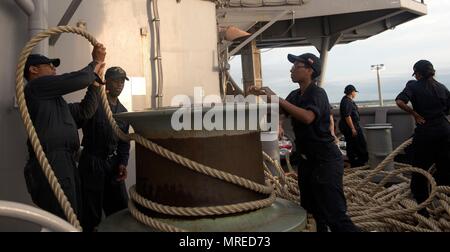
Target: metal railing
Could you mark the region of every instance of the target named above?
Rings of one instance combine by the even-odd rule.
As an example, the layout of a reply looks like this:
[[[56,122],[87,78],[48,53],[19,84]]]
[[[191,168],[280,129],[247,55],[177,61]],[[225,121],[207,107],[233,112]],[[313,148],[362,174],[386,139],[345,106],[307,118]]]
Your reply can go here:
[[[53,214],[38,208],[20,203],[0,200],[0,217],[7,217],[12,219],[21,220],[41,226],[43,231],[68,232],[77,232],[79,231],[68,222]]]

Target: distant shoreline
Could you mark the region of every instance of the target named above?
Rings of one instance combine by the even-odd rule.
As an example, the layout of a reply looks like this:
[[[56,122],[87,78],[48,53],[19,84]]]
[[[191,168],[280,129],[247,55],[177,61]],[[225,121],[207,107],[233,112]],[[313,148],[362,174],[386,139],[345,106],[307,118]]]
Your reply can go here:
[[[374,107],[379,106],[379,100],[368,100],[366,101],[355,101],[356,104],[360,107]],[[383,100],[384,106],[396,106],[395,100],[393,99],[389,99],[387,100]],[[335,102],[330,104],[334,107],[332,108],[339,108],[340,103],[338,102]]]

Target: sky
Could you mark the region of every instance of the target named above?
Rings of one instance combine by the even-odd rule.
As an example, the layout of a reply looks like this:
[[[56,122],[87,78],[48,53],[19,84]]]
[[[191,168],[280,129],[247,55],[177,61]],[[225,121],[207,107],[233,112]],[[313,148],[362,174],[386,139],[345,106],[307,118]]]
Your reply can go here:
[[[412,69],[415,62],[422,59],[426,59],[432,62],[437,72],[436,79],[450,88],[450,24],[449,20],[450,12],[450,0],[424,0],[428,7],[428,15],[413,20],[365,40],[358,41],[344,45],[337,45],[330,51],[324,87],[332,103],[339,102],[343,95],[344,87],[349,84],[355,85],[359,92],[356,101],[378,100],[378,93],[376,72],[371,70],[370,66],[376,64],[384,64],[386,69],[380,72],[383,100],[395,99],[396,95],[403,89],[407,81],[411,79]],[[261,53],[263,77],[263,85],[271,88],[281,97],[286,97],[290,91],[298,88],[298,84],[292,83],[289,72],[291,65],[286,58],[288,52],[297,55],[308,52],[320,55],[314,47],[291,47],[268,50],[263,48]],[[237,83],[242,83],[241,58],[237,56],[230,61],[231,68],[230,73]]]

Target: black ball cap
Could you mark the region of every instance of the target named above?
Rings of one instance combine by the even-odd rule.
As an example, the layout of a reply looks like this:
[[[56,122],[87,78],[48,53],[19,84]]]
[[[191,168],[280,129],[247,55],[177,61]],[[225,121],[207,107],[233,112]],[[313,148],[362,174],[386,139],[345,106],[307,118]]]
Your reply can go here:
[[[353,91],[358,92],[355,87],[354,85],[347,85],[345,88],[344,93],[348,95],[349,94],[353,92]]]
[[[32,54],[28,56],[25,66],[24,71],[24,76],[26,76],[27,77],[30,66],[34,66],[44,64],[49,64],[51,63],[54,67],[58,67],[60,64],[60,59],[58,58],[51,59],[47,57],[40,54]]]
[[[304,63],[305,65],[309,66],[313,69],[317,76],[320,76],[321,74],[322,69],[321,68],[321,60],[315,55],[311,53],[307,53],[300,55],[296,56],[292,54],[288,54],[288,59],[291,63],[300,62]]]
[[[109,80],[112,79],[122,79],[129,80],[125,71],[120,67],[115,66],[108,69],[107,70],[105,75],[105,79]]]

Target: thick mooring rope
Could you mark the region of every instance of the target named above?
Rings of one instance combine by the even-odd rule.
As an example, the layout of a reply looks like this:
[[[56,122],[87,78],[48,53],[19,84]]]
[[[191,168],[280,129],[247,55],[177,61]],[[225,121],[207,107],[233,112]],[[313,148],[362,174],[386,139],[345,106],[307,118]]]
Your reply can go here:
[[[257,209],[271,205],[275,200],[275,196],[273,188],[271,184],[262,185],[250,180],[225,172],[218,170],[183,157],[160,146],[137,134],[126,134],[121,131],[113,117],[107,98],[106,93],[103,86],[100,93],[103,107],[115,134],[121,139],[125,141],[129,141],[133,140],[152,151],[170,160],[199,173],[223,180],[228,182],[262,194],[268,195],[267,199],[251,202],[247,202],[234,205],[200,208],[176,208],[162,205],[146,200],[145,201],[131,188],[131,196],[136,202],[148,207],[153,210],[167,213],[172,212],[176,212],[191,216],[196,213],[207,214],[226,214],[235,213]],[[93,36],[81,29],[67,26],[59,26],[40,33],[31,39],[24,48],[20,56],[16,76],[16,94],[18,98],[19,109],[21,113],[27,132],[39,162],[50,184],[53,191],[64,211],[64,212],[70,223],[81,231],[81,226],[56,177],[45,155],[29,115],[24,95],[24,80],[23,75],[25,63],[33,48],[36,45],[42,40],[52,35],[63,33],[72,33],[80,35],[86,38],[94,45],[98,43]],[[155,220],[140,213],[134,207],[132,202],[130,202],[131,210],[132,215],[140,221],[162,231],[181,231],[173,226],[169,228],[167,224],[159,223]]]
[[[389,163],[393,161],[396,155],[402,152],[406,147],[413,142],[410,138],[393,152],[381,163],[375,169],[370,170],[368,166],[346,169],[343,180],[344,186],[344,191],[347,199],[348,209],[348,214],[351,218],[353,222],[363,230],[368,231],[401,232],[405,231],[422,232],[431,232],[450,231],[450,187],[446,186],[437,186],[435,181],[431,174],[423,169],[415,168],[406,164],[395,163],[395,170],[386,172],[384,170]],[[422,175],[429,181],[430,189],[430,194],[428,199],[420,204],[417,204],[411,197],[410,184],[410,177],[411,173],[417,173]],[[427,219],[417,212],[422,209],[426,209],[430,215]],[[381,175],[385,176],[379,183],[373,182],[375,177]]]
[[[369,170],[365,167],[347,169],[344,175],[344,190],[347,198],[348,206],[348,213],[356,225],[367,231],[387,231],[398,232],[402,231],[429,232],[450,231],[450,211],[449,207],[450,199],[449,195],[450,187],[444,186],[437,186],[433,177],[428,171],[405,164],[395,163],[395,171],[383,171],[389,163],[394,162],[394,158],[413,142],[411,138],[401,145],[373,170]],[[423,176],[428,180],[430,188],[430,193],[428,199],[419,204],[412,200],[410,188],[410,178],[411,173],[417,173]],[[422,209],[426,209],[430,216],[426,218],[417,212]],[[379,183],[373,182],[376,175],[383,175],[384,177]]]
[[[395,163],[395,171],[383,171],[404,149],[412,143],[412,139],[408,139],[395,150],[372,171],[369,166],[346,169],[343,177],[344,191],[347,199],[348,213],[354,223],[364,231],[405,232],[450,232],[450,186],[438,186],[430,172],[405,164]],[[298,178],[296,173],[285,174],[280,165],[272,160],[275,164],[276,174],[271,174],[268,168],[265,172],[266,176],[275,186],[277,196],[297,203],[301,200],[297,182]],[[430,194],[427,200],[418,205],[412,198],[410,187],[410,173],[417,173],[425,177],[429,182]],[[309,215],[307,230],[314,231],[314,219]],[[426,209],[430,216],[427,218],[417,213],[422,209]],[[379,182],[373,182],[375,177],[381,175],[385,177]],[[287,156],[287,167],[292,167]],[[270,157],[264,155],[265,159],[270,161]]]
[[[415,231],[419,232],[438,231],[450,231],[450,187],[438,186],[429,172],[403,164],[396,164],[397,169],[386,173],[384,169],[412,140],[408,140],[398,148],[373,170],[364,167],[347,169],[344,175],[344,189],[348,203],[348,213],[357,226],[367,231]],[[115,134],[121,139],[127,141],[133,140],[152,151],[170,160],[202,174],[218,178],[268,196],[268,198],[259,201],[242,203],[233,205],[210,207],[186,208],[165,206],[148,200],[137,194],[134,187],[130,188],[132,201],[129,202],[129,210],[134,217],[141,222],[160,231],[178,232],[184,230],[158,221],[139,212],[133,202],[155,211],[166,214],[182,216],[204,216],[235,213],[257,209],[269,206],[275,201],[275,196],[289,200],[299,204],[300,198],[296,174],[285,174],[279,163],[263,153],[265,161],[274,165],[277,174],[272,174],[265,164],[266,185],[261,185],[250,180],[203,165],[172,152],[136,134],[124,134],[117,125],[109,106],[104,88],[101,88],[101,95],[102,104]],[[52,35],[60,33],[72,33],[81,35],[90,41],[94,45],[98,44],[95,38],[83,30],[67,26],[63,26],[50,29],[35,36],[27,43],[20,56],[16,74],[16,94],[18,99],[19,109],[30,140],[43,171],[46,176],[57,199],[70,223],[81,231],[81,226],[56,177],[45,155],[29,115],[24,95],[24,80],[23,75],[25,63],[34,46],[44,39]],[[426,177],[430,185],[430,196],[425,202],[418,204],[410,199],[409,178],[404,173],[409,174],[413,172],[418,173]],[[422,209],[427,209],[431,217],[426,218],[416,212]],[[385,175],[384,179],[379,183],[372,182],[374,177],[380,174]],[[395,178],[404,182],[386,186],[391,178]],[[308,220],[308,230],[314,230],[314,222],[310,216]]]

